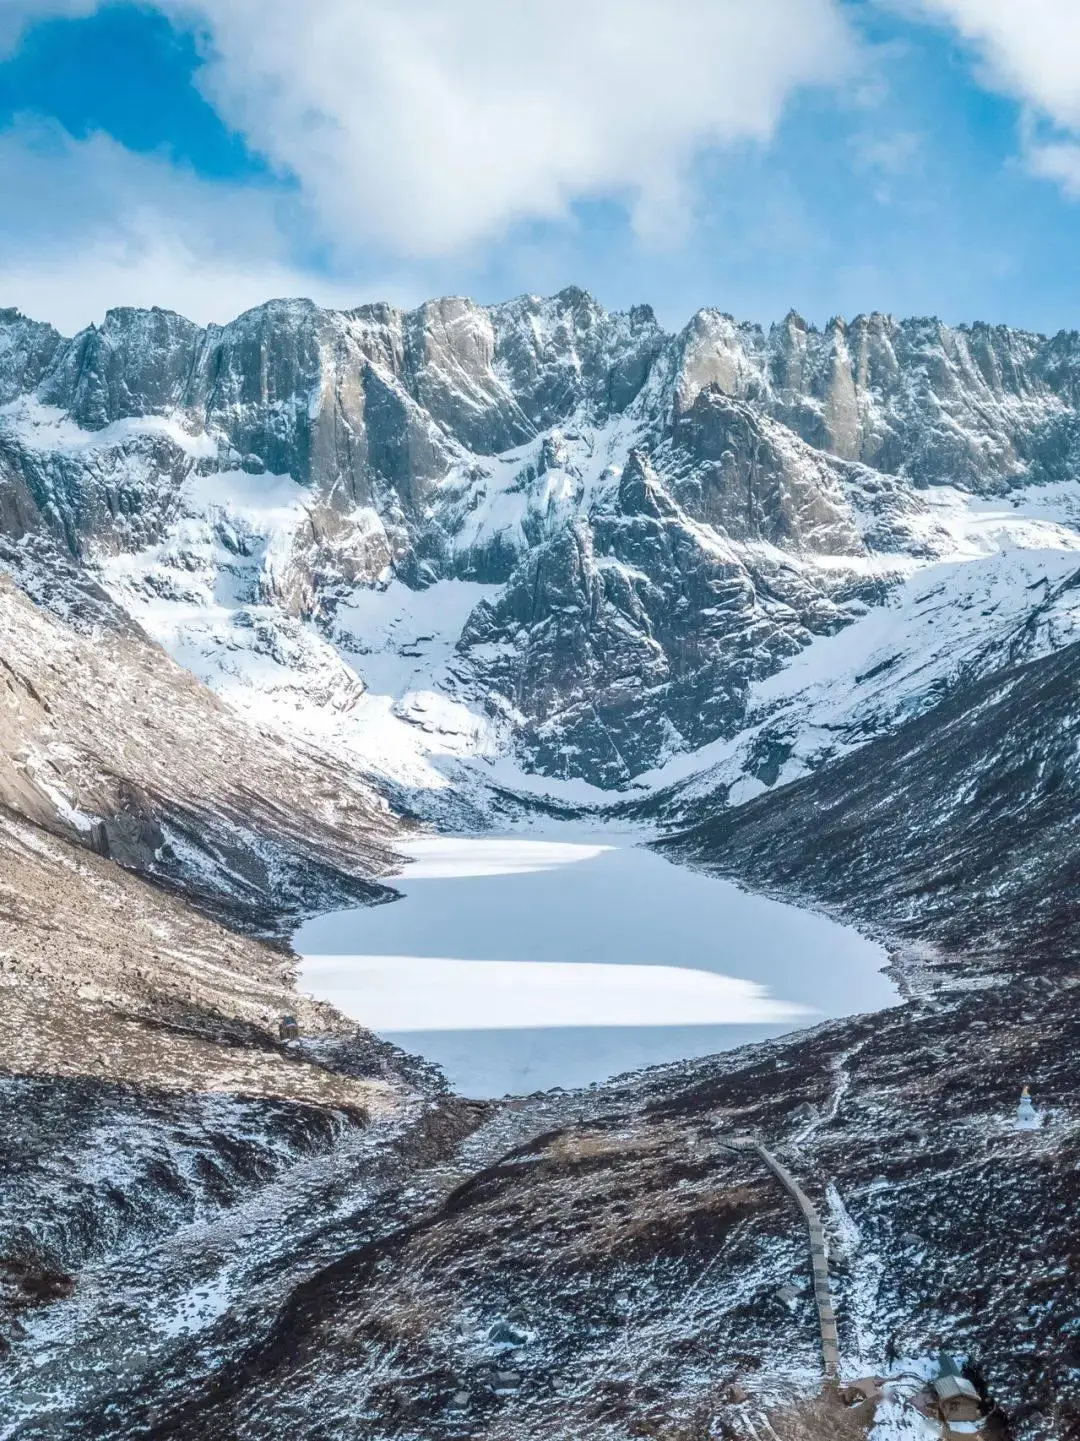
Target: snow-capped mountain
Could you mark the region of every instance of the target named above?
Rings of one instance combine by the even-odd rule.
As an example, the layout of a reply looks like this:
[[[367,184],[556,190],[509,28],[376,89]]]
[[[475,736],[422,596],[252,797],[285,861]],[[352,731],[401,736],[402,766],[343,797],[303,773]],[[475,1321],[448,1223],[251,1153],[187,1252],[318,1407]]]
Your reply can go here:
[[[484,757],[500,778],[527,771],[607,789],[668,781],[727,756],[722,782],[770,783],[939,700],[977,651],[987,664],[1044,597],[1031,587],[1067,583],[1079,544],[1075,479],[1079,338],[868,316],[818,332],[794,315],[767,331],[704,310],[678,335],[665,334],[647,306],[611,315],[579,290],[487,308],[448,298],[405,313],[383,305],[331,313],[306,302],[275,302],[205,331],[169,312],[120,310],[72,340],[9,311],[0,316],[0,514],[7,563],[33,593],[57,547],[89,568],[122,607],[184,664],[255,716],[337,745],[416,795],[445,785],[446,758]],[[1048,647],[1068,617],[1067,600],[1041,634]]]
[[[1075,804],[1080,788],[1076,687],[1080,577],[1079,338],[869,316],[819,332],[792,315],[767,333],[710,310],[668,335],[645,306],[614,316],[575,290],[484,309],[461,300],[336,312],[279,301],[205,331],[165,311],[117,311],[73,340],[8,311],[0,319],[0,780],[0,1135],[0,1435],[15,1437],[325,1437],[624,1440],[926,1434],[912,1404],[943,1346],[955,1344],[1002,1434],[1029,1441],[1080,1435],[1073,1218],[1077,1204]],[[383,898],[405,812],[477,824],[525,806],[596,805],[685,861],[841,914],[887,943],[901,995],[890,1009],[576,1091],[476,1104],[447,1095],[433,1071],[296,990],[286,934],[310,910]],[[820,1341],[801,1218],[753,1156],[724,1142],[752,1130],[781,1150],[825,1219],[845,1378],[874,1377],[879,1398],[841,1410],[820,1392]],[[1014,1105],[1030,1083],[1047,1124],[1018,1134]]]

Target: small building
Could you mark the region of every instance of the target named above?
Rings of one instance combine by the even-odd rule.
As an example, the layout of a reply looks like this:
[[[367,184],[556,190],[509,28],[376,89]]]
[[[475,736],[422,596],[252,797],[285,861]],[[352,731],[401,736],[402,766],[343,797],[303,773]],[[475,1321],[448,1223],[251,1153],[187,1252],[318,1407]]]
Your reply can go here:
[[[962,1375],[959,1367],[952,1358],[942,1353],[939,1362],[939,1374],[931,1384],[941,1419],[946,1422],[968,1422],[981,1420],[982,1406],[978,1392],[972,1383]]]
[[[299,1025],[295,1017],[289,1014],[285,1014],[281,1018],[279,1024],[279,1038],[284,1041],[298,1039],[300,1035]]]

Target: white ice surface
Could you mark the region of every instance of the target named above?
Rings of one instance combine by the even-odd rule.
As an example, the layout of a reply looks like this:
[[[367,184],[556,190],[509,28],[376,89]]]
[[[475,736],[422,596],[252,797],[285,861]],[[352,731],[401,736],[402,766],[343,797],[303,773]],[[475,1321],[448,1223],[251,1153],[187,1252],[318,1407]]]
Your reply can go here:
[[[761,985],[732,977],[683,967],[561,962],[476,961],[408,956],[345,955],[312,957],[305,967],[305,980],[333,1000],[339,993],[363,1011],[365,1024],[376,1031],[444,1031],[606,1026],[660,1026],[792,1023],[815,1012],[808,1008],[772,999]]]
[[[462,878],[523,874],[551,870],[594,859],[613,847],[606,844],[499,838],[482,838],[426,837],[399,845],[397,849],[411,858],[412,863],[404,874],[403,882],[406,887],[419,880]]]
[[[694,873],[612,835],[588,836],[553,826],[546,838],[423,839],[406,847],[416,859],[394,883],[404,898],[389,905],[322,916],[304,925],[293,940],[303,959],[299,984],[369,1027],[443,1065],[456,1088],[471,1095],[490,1095],[585,1084],[628,1069],[728,1049],[832,1016],[882,1007],[895,1000],[880,947],[825,917],[744,892],[727,882]]]

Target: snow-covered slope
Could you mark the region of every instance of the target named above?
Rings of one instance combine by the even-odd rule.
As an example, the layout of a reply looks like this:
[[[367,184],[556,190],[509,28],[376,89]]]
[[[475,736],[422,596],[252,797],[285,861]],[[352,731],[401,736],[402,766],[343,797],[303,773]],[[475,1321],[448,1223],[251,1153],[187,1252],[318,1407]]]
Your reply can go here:
[[[750,688],[744,730],[639,777],[636,784],[652,794],[647,809],[674,819],[706,797],[733,805],[818,769],[923,714],[982,677],[1019,661],[1046,655],[1080,638],[1076,587],[1080,572],[1080,536],[1074,521],[1080,499],[1065,485],[1017,491],[1001,501],[982,501],[943,487],[926,498],[936,524],[949,531],[952,545],[941,560],[914,563],[892,581],[881,602],[841,632],[807,647],[782,670]]]
[[[686,805],[691,829],[664,842],[679,857],[836,910],[899,942],[936,944],[949,953],[973,953],[987,975],[1000,958],[1023,954],[1048,986],[1063,972],[1072,986],[1080,929],[1075,899],[1077,856],[1074,839],[1080,787],[1077,690],[1080,643],[991,672],[940,705],[800,780],[722,812],[710,796]]]
[[[382,305],[329,313],[306,302],[275,302],[205,331],[168,312],[119,310],[71,341],[10,311],[0,314],[0,561],[39,594],[59,551],[76,561],[183,664],[255,718],[339,749],[430,812],[442,791],[468,789],[461,761],[502,782],[531,771],[578,799],[633,785],[665,785],[712,764],[735,800],[926,709],[971,666],[993,666],[1032,617],[1043,616],[1035,646],[1052,647],[1068,627],[1068,597],[1048,612],[1048,588],[1065,584],[1077,550],[1076,383],[1080,338],[868,316],[818,332],[793,315],[767,333],[704,310],[679,335],[664,334],[646,306],[612,316],[579,290],[485,308],[448,298],[406,313]]]

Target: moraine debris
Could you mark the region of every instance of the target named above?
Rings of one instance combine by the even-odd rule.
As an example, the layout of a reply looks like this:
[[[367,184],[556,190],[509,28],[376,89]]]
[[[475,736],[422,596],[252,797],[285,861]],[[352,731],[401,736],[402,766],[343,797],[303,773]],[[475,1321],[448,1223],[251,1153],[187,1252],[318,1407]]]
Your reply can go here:
[[[520,1388],[522,1380],[521,1374],[513,1370],[507,1370],[491,1367],[483,1370],[479,1373],[478,1380],[496,1396],[506,1396],[516,1394]]]

